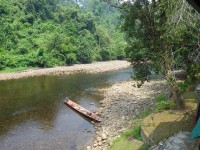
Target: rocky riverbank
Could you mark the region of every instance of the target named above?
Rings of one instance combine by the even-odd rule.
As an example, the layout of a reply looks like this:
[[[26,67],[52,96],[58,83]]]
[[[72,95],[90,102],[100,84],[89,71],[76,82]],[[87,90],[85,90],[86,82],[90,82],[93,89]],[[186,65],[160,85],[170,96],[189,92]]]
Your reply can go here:
[[[163,141],[159,142],[160,143],[156,146],[151,147],[150,150],[197,150],[199,149],[198,145],[199,145],[197,138],[196,140],[189,140],[188,137],[189,137],[191,133],[187,132],[183,132],[181,131],[177,133],[167,139]]]
[[[134,126],[133,121],[134,118],[140,113],[147,109],[152,107],[154,104],[154,100],[156,95],[160,94],[162,92],[167,92],[167,86],[165,82],[160,80],[155,80],[144,84],[141,88],[137,88],[136,86],[136,82],[134,81],[128,81],[120,83],[118,83],[107,89],[102,89],[101,91],[103,92],[104,98],[100,103],[101,104],[100,108],[96,109],[95,113],[99,114],[103,119],[101,123],[96,123],[95,125],[96,131],[93,143],[92,145],[87,147],[86,149],[89,150],[105,150],[107,149],[109,145],[111,145],[113,138],[117,136],[119,132],[129,127]]]
[[[130,66],[130,63],[126,61],[120,60],[115,60],[117,61],[112,61],[96,62],[89,64],[78,64],[71,66],[62,66],[51,68],[33,69],[22,71],[11,73],[0,73],[0,80],[4,80],[17,79],[27,77],[31,77],[49,75],[57,75],[70,74],[80,72],[92,73],[96,73],[108,71],[121,69],[126,68]]]

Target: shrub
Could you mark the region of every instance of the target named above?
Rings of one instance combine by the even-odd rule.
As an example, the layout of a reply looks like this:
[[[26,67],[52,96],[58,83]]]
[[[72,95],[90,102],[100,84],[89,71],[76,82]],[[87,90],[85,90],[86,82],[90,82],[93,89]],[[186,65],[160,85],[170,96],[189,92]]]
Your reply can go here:
[[[72,53],[68,54],[66,56],[66,64],[72,64],[76,63],[76,54]]]
[[[188,84],[183,82],[178,84],[178,88],[180,91],[181,92],[185,92],[187,90],[188,86]]]
[[[102,50],[100,53],[101,57],[103,61],[110,60],[111,58],[111,54],[109,50]]]
[[[77,53],[77,60],[81,63],[91,63],[93,60],[92,50],[88,49],[81,48],[81,50],[80,48],[78,52]]]
[[[156,97],[156,102],[167,101],[167,95],[165,93],[161,93],[160,95]]]
[[[2,70],[6,68],[6,64],[5,63],[6,59],[5,55],[0,55],[0,70]]]
[[[157,111],[167,110],[176,108],[176,106],[175,102],[167,99],[167,95],[165,93],[161,93],[160,95],[156,97],[156,102],[155,107]]]
[[[142,140],[141,133],[141,123],[138,123],[134,129],[133,128],[132,135],[133,137],[138,140]]]
[[[155,104],[156,110],[160,111],[165,110],[173,109],[176,108],[176,105],[174,101],[166,100],[168,101],[162,101],[158,102]]]

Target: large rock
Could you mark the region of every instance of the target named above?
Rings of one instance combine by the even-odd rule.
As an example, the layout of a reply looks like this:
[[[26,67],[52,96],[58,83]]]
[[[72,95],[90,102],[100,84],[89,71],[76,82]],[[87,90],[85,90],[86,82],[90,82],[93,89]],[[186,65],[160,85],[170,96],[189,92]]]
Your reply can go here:
[[[98,142],[102,140],[102,138],[101,137],[97,137],[97,140]]]
[[[156,146],[150,148],[150,150],[198,150],[198,142],[195,140],[190,140],[189,141],[188,136],[191,134],[187,132],[180,132],[172,136],[166,140],[161,142]]]
[[[186,109],[184,110],[175,110],[165,111],[157,113],[154,113],[148,116],[142,121],[142,125],[141,134],[144,142],[149,145],[154,145],[159,142],[171,136],[175,133],[179,132],[181,130],[190,132],[194,126],[194,116],[196,107],[196,103],[192,101],[188,101],[186,104]]]
[[[91,146],[87,146],[86,148],[87,150],[91,150]]]
[[[103,132],[101,136],[102,140],[106,140],[107,139],[107,135],[104,133]]]

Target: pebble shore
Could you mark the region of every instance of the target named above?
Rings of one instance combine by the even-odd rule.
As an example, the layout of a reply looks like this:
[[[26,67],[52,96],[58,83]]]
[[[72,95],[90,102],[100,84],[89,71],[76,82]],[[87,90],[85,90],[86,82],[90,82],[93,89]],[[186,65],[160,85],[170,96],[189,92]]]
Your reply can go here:
[[[116,60],[114,61],[95,62],[94,63],[88,64],[76,64],[72,66],[61,66],[52,68],[48,68],[32,69],[17,72],[9,73],[0,73],[0,80],[21,79],[19,78],[30,77],[40,76],[51,75],[62,75],[66,74],[66,75],[80,72],[91,73],[95,73],[104,72],[108,71],[121,69],[125,68],[130,67],[130,62],[129,62],[122,60]]]
[[[161,80],[155,80],[150,82],[146,82],[141,88],[136,88],[136,81],[130,80],[132,81],[127,81],[115,84],[111,87],[107,89],[102,89],[99,91],[103,92],[104,97],[102,101],[100,101],[100,107],[93,111],[97,114],[100,115],[103,119],[101,123],[95,123],[96,132],[94,138],[93,143],[85,148],[88,150],[106,150],[112,143],[113,138],[119,135],[120,132],[130,127],[134,126],[133,119],[142,112],[154,106],[155,99],[156,95],[158,95],[163,92],[167,92],[168,87],[165,81]]]

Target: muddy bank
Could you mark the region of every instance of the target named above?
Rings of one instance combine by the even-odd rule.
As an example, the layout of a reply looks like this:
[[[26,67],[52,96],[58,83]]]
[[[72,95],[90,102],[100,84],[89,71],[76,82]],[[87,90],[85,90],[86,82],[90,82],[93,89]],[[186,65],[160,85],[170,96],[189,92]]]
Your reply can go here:
[[[30,77],[38,76],[51,75],[57,75],[70,74],[79,72],[92,73],[96,73],[108,71],[122,69],[130,66],[130,63],[126,61],[118,60],[114,61],[96,62],[89,64],[78,64],[71,66],[63,66],[52,68],[33,69],[18,72],[10,73],[0,73],[0,80],[19,79],[19,78]]]
[[[167,86],[165,82],[160,80],[156,80],[146,83],[140,88],[135,87],[136,83],[135,81],[129,81],[118,83],[107,89],[102,89],[103,95],[104,95],[104,99],[100,102],[101,104],[100,108],[96,109],[95,112],[103,117],[103,121],[100,123],[95,124],[96,131],[93,143],[92,145],[87,147],[86,149],[91,150],[106,150],[111,143],[112,139],[118,135],[120,131],[122,131],[127,128],[133,126],[133,119],[140,113],[145,110],[154,106],[154,102],[155,96],[160,94],[162,92],[167,92]]]

